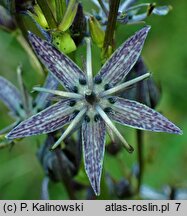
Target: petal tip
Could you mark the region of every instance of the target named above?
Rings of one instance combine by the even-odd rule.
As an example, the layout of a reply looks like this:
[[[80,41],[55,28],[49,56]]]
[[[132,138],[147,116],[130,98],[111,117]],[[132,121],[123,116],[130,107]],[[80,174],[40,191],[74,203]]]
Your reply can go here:
[[[183,135],[183,131],[179,128],[177,126],[176,134],[181,135]]]
[[[100,182],[96,183],[98,182],[94,182],[93,184],[91,183],[92,188],[96,196],[99,196],[100,194]]]
[[[142,33],[140,34],[145,35],[145,38],[149,32],[151,28],[152,27],[148,25],[146,26],[141,29],[140,29],[139,33]]]
[[[149,25],[147,25],[143,28],[145,28],[147,32],[151,29],[151,26]]]

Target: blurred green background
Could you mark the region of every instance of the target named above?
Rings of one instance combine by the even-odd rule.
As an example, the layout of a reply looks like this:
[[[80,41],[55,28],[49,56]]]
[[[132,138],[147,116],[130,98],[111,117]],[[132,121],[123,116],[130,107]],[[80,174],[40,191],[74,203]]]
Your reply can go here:
[[[162,86],[162,96],[159,104],[157,110],[161,112],[178,126],[183,129],[184,134],[180,136],[168,134],[145,132],[145,150],[144,155],[146,163],[143,183],[147,184],[155,188],[160,189],[165,185],[169,185],[187,188],[187,171],[186,167],[187,157],[187,102],[186,98],[187,90],[187,26],[186,28],[187,14],[186,12],[187,4],[186,0],[168,0],[155,1],[162,4],[168,4],[172,5],[173,9],[166,17],[151,16],[146,21],[152,28],[144,47],[143,54],[145,60],[156,81]],[[44,140],[45,136],[26,138],[12,148],[7,148],[0,150],[0,199],[40,199],[41,182],[44,176],[43,171],[35,155],[39,144]],[[31,90],[33,86],[43,82],[44,77],[36,72],[32,66],[25,51],[16,41],[14,35],[12,35],[0,30],[0,75],[5,77],[17,86],[16,72],[16,68],[19,63],[23,64],[24,73],[23,77],[28,89]],[[126,171],[126,166],[130,169],[136,161],[136,150],[132,155],[123,150],[116,158],[105,154],[104,167],[106,172],[108,172],[117,179],[121,179]],[[120,26],[117,31],[116,36],[116,48],[138,29],[140,29],[142,25],[135,25],[133,26]],[[51,199],[68,199],[67,195],[61,184],[55,184],[51,183],[50,186]],[[0,102],[0,129],[10,124],[13,120],[8,114],[8,109]],[[123,132],[127,140],[136,148],[135,131],[132,129],[124,127],[119,127],[121,132]],[[99,50],[94,46],[93,53],[94,73],[100,68]],[[77,53],[77,57],[84,53],[85,49],[79,49]],[[90,7],[87,0],[82,2],[86,2],[85,9]],[[143,2],[151,2],[149,1],[140,1]]]

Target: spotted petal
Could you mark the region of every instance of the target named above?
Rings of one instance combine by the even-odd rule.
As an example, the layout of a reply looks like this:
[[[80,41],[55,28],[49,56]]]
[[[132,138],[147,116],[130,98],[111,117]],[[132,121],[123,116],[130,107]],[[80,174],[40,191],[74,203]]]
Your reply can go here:
[[[49,103],[48,98],[49,98],[51,94],[43,92],[40,92],[37,96],[35,101],[37,108],[42,109],[40,108],[45,108],[48,104]],[[58,86],[58,82],[56,78],[51,74],[49,73],[47,77],[43,86],[44,88],[49,89],[56,90]]]
[[[22,104],[21,95],[19,91],[14,85],[4,78],[0,76],[0,100],[4,102],[7,107],[12,111],[15,116],[18,116],[21,111],[21,107],[20,107]]]
[[[75,116],[74,109],[76,109],[69,106],[70,100],[71,99],[65,99],[53,105],[33,116],[26,120],[21,123],[10,132],[7,136],[7,138],[11,139],[24,137],[28,136],[35,135],[52,132],[61,128],[66,124],[70,122]]]
[[[102,78],[104,84],[109,84],[111,87],[119,83],[124,80],[125,76],[127,75],[134,65],[138,59],[138,57],[139,57],[144,44],[144,42],[150,29],[150,27],[144,27],[139,31],[137,32],[124,43],[121,47],[116,50],[112,56],[104,65],[96,76],[95,79]]]
[[[102,170],[103,160],[104,155],[105,135],[106,130],[104,121],[100,118],[96,123],[93,118],[90,118],[90,121],[83,121],[82,130],[82,138],[83,150],[85,169],[88,176],[93,189],[96,195],[100,195],[100,182]]]
[[[148,107],[143,104],[139,103],[135,101],[125,99],[117,97],[113,97],[113,100],[116,101],[111,107],[112,107],[112,112],[109,113],[110,118],[115,121],[124,125],[126,125],[135,128],[144,130],[148,130],[158,132],[164,132],[178,134],[182,134],[182,131],[165,117],[159,113]]]
[[[70,91],[74,91],[76,85],[77,87],[80,78],[81,79],[85,79],[85,75],[81,70],[70,58],[63,54],[48,42],[42,39],[30,32],[29,35],[29,39],[32,46],[37,55],[41,61],[45,66],[54,76],[58,78],[59,81],[64,87],[65,88]]]

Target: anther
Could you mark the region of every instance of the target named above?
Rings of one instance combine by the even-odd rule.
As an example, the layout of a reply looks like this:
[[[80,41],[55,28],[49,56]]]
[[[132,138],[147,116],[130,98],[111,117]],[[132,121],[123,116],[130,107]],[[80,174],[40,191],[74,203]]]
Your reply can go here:
[[[104,107],[104,112],[107,113],[108,113],[112,112],[112,108],[110,107],[106,107],[105,109]]]
[[[73,107],[76,103],[76,101],[74,100],[72,100],[69,102],[69,106]]]
[[[79,110],[74,110],[74,115],[76,116],[79,112]]]
[[[86,83],[86,79],[81,78],[80,77],[79,82],[81,85],[86,85],[87,81]]]
[[[90,122],[90,117],[87,115],[85,115],[84,119],[86,122]]]
[[[112,104],[113,104],[117,101],[113,98],[111,97],[107,99],[109,100],[108,101]]]
[[[100,115],[98,114],[97,113],[94,117],[94,121],[96,122],[100,119]]]
[[[102,79],[101,76],[96,76],[94,80],[95,84],[101,84],[102,83]]]
[[[76,86],[73,87],[73,92],[76,93],[78,93],[78,87]]]
[[[110,85],[109,84],[105,84],[104,86],[104,90],[106,90],[110,89]]]

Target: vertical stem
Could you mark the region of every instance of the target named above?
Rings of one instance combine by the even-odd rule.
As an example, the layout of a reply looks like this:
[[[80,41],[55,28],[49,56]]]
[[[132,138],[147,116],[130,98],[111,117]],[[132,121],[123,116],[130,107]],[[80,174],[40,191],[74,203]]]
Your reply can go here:
[[[143,151],[143,131],[139,130],[136,130],[137,142],[137,146],[138,150],[137,153],[139,169],[138,176],[138,186],[137,188],[139,194],[141,184],[142,184],[143,173],[144,169]]]
[[[66,171],[66,167],[64,166],[64,162],[62,157],[61,154],[61,148],[59,147],[57,147],[54,152],[55,152],[56,155],[59,162],[59,166],[61,171],[61,177],[66,190],[68,194],[70,199],[73,200],[77,199],[76,198],[74,192],[72,188],[71,183],[68,172]]]
[[[140,192],[140,188],[142,183],[144,168],[143,151],[143,136],[144,132],[140,130],[136,130],[137,140],[138,156],[137,154],[138,160],[139,169],[138,178],[138,184],[137,189],[138,193]],[[140,102],[141,103],[143,103],[143,90],[144,92],[143,82],[139,82],[138,84],[137,82],[136,95],[136,100]]]
[[[105,34],[104,43],[104,52],[105,54],[103,55],[106,55],[109,47],[113,47],[114,32],[115,32],[116,23],[118,12],[120,1],[121,0],[110,0],[110,6],[108,20],[107,26]]]
[[[37,0],[38,3],[43,13],[48,24],[50,29],[56,28],[56,21],[50,8],[47,1],[45,0]]]

